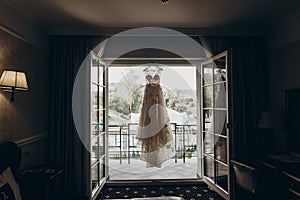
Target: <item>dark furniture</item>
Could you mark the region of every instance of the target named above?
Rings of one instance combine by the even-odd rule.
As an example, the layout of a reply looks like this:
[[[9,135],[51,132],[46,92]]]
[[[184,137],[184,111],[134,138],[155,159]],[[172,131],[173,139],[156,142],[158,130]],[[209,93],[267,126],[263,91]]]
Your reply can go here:
[[[6,168],[10,167],[16,181],[19,185],[21,192],[22,200],[43,200],[47,199],[56,200],[62,199],[60,196],[62,195],[61,190],[61,181],[62,170],[54,169],[46,167],[37,168],[33,169],[28,169],[20,173],[19,169],[20,167],[22,156],[22,152],[20,148],[13,142],[5,142],[0,144],[0,175]]]
[[[233,169],[234,180],[236,185],[235,190],[235,196],[234,194],[236,200],[249,200],[251,199],[255,200],[276,199],[280,196],[279,191],[279,184],[273,184],[272,176],[273,177],[272,171],[266,169],[264,166],[257,163],[242,163],[231,159],[231,165]]]
[[[0,167],[1,181],[1,185],[0,200],[4,199],[10,199],[15,198],[19,199],[21,195],[20,187],[18,186],[19,180],[18,172],[20,165],[22,156],[21,151],[15,143],[11,142],[4,142],[0,144]],[[10,168],[11,173],[7,170],[5,169]]]
[[[281,189],[282,200],[296,200],[300,199],[300,155],[299,155],[292,153],[288,153],[284,154],[277,154],[271,155],[263,160],[259,160],[259,164],[260,163],[268,168],[268,169],[276,174],[272,179],[274,183],[280,183],[281,187],[282,191]]]
[[[19,173],[18,175],[20,165],[21,163],[22,154],[21,150],[15,143],[11,142],[5,142],[0,144],[0,175],[6,168],[10,167],[15,178],[18,182],[19,177]]]
[[[289,200],[300,200],[300,89],[290,89],[285,91],[285,124],[287,140],[287,146],[288,152],[284,152],[280,154],[272,154],[259,159],[256,164],[264,168],[268,173],[273,175],[270,178],[270,179],[274,188],[272,192],[276,192],[276,196],[272,199]]]
[[[39,168],[29,169],[24,171],[20,174],[20,178],[23,190],[23,199],[26,200],[57,200],[62,199],[62,193],[61,188],[62,188],[61,184],[61,180],[62,170],[51,168],[46,167],[43,167]]]
[[[292,152],[294,152],[300,154],[300,89],[291,89],[285,91],[285,108],[286,112],[285,115],[286,121],[285,119],[286,124],[287,144],[288,150]]]

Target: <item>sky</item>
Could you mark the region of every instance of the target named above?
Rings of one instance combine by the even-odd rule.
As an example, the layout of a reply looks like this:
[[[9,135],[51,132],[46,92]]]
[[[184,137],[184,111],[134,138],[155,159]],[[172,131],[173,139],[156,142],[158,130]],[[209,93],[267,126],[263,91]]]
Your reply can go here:
[[[162,66],[163,70],[161,73],[160,84],[165,87],[171,89],[191,89],[196,90],[196,71],[194,67],[188,66],[178,67]],[[139,67],[110,67],[109,70],[109,82],[113,82],[117,83],[133,69],[135,74],[138,75],[138,80],[134,80],[143,83],[141,84],[146,83],[145,78],[145,74],[142,70],[147,66],[143,66]]]

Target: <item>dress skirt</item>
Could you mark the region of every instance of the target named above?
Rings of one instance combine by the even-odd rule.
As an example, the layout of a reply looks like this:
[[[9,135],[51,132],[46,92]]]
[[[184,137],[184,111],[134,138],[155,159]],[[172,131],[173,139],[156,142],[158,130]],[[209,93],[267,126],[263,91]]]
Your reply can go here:
[[[154,83],[148,83],[145,88],[144,95],[140,117],[139,121],[138,130],[136,138],[140,141],[141,145],[141,159],[147,162],[147,167],[161,167],[162,163],[167,160],[171,158],[175,155],[173,140],[173,136],[170,124],[170,122],[166,107],[164,102],[162,89],[160,84]]]

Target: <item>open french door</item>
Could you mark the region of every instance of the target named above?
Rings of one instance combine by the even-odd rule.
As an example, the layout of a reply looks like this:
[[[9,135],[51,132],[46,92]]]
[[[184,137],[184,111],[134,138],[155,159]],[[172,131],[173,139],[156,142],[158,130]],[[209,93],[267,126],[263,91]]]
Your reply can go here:
[[[229,143],[229,130],[227,127],[229,117],[228,112],[228,77],[227,79],[228,71],[228,52],[226,51],[201,63],[200,69],[201,71],[201,77],[198,81],[198,87],[200,84],[200,95],[198,95],[200,103],[200,118],[199,122],[200,130],[199,145],[200,143],[202,152],[198,155],[202,162],[197,162],[202,166],[198,166],[201,171],[201,177],[205,183],[206,183],[213,189],[226,199],[229,198]]]
[[[107,147],[106,143],[107,139],[107,126],[105,121],[107,118],[107,112],[106,108],[107,102],[107,97],[106,93],[107,89],[107,70],[105,70],[105,63],[91,50],[90,57],[90,66],[87,70],[89,71],[90,95],[89,94],[90,100],[88,101],[90,105],[90,187],[91,199],[95,199],[106,181],[108,176],[107,172],[108,170],[108,162],[106,153],[107,151]]]

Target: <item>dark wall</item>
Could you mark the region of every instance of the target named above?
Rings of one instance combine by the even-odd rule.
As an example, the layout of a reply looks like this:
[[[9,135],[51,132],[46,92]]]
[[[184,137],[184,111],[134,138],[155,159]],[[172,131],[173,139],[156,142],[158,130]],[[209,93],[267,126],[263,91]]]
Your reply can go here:
[[[272,110],[277,111],[284,114],[285,109],[284,94],[286,89],[300,88],[300,53],[299,55],[300,49],[300,41],[295,42],[277,50],[269,56],[269,60],[268,71],[270,79],[268,83],[269,93],[269,108]]]
[[[27,75],[29,90],[25,91],[16,92],[15,98],[16,98],[14,102],[9,101],[10,93],[0,90],[0,140],[19,140],[28,137],[48,132],[48,118],[49,88],[49,77],[47,53],[1,30],[0,31],[0,71],[1,75],[4,69],[9,69],[25,71]]]
[[[300,88],[300,64],[299,60],[300,58],[299,54],[300,50],[300,41],[297,41],[285,46],[285,47],[279,49],[270,55],[269,58],[268,73],[269,79],[268,83],[269,93],[269,101],[268,105],[270,111],[279,113],[284,116],[285,114],[285,90],[287,89]],[[275,141],[274,139],[275,150],[279,152],[288,150],[287,147],[287,136],[285,130],[276,130],[274,134],[275,134]]]
[[[290,18],[284,23],[277,27],[278,28],[271,33],[270,32],[268,40],[269,52],[267,58],[268,63],[267,70],[268,79],[267,83],[268,93],[268,108],[270,112],[278,113],[284,116],[285,114],[285,90],[287,89],[300,88],[300,53],[300,15],[295,15],[294,17]],[[274,130],[274,140],[275,150],[279,152],[288,150],[286,145],[287,141],[286,133],[284,129],[280,130]]]

